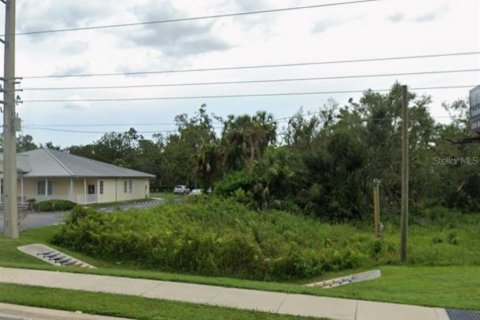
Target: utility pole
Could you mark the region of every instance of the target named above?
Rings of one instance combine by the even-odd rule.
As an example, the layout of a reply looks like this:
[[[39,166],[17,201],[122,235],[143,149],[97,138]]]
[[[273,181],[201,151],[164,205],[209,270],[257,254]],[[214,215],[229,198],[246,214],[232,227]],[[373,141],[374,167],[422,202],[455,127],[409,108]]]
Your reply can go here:
[[[402,89],[402,175],[401,198],[401,231],[400,258],[401,262],[407,262],[407,249],[408,227],[408,215],[409,193],[409,157],[408,122],[408,96],[407,86],[403,84]]]
[[[2,1],[6,4],[5,25],[5,36],[4,43],[5,47],[4,62],[4,75],[3,79],[4,85],[3,116],[4,114],[3,129],[3,146],[4,150],[3,155],[4,193],[4,233],[6,237],[14,238],[18,238],[19,234],[17,204],[17,183],[16,150],[16,124],[17,118],[15,108],[16,104],[15,91],[15,30],[16,8],[15,0]]]
[[[381,182],[380,179],[374,179],[373,195],[374,211],[374,224],[375,234],[377,238],[381,238],[380,215],[380,209],[379,190],[379,186]]]

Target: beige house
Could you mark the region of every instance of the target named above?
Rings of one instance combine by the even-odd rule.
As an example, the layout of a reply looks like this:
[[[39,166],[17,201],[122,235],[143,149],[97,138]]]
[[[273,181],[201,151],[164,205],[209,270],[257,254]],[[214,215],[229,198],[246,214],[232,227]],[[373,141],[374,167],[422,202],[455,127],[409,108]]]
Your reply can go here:
[[[154,178],[151,174],[146,173],[120,167],[55,150],[45,149],[44,148],[17,154],[17,167],[18,177],[17,186],[19,203],[24,203],[29,199],[34,199],[38,202],[51,199],[63,199],[82,204],[101,203],[144,199],[149,197],[149,179]],[[3,171],[2,174],[1,192],[3,197]]]

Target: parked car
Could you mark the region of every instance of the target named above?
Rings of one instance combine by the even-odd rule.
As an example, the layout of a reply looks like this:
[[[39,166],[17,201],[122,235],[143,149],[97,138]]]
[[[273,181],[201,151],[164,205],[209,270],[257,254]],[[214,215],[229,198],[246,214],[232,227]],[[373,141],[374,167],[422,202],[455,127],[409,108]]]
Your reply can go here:
[[[190,193],[189,195],[201,195],[203,192],[203,190],[201,189],[193,189]]]
[[[190,190],[189,189],[187,186],[183,185],[177,185],[176,187],[175,185],[174,191],[173,189],[174,194],[188,194]]]

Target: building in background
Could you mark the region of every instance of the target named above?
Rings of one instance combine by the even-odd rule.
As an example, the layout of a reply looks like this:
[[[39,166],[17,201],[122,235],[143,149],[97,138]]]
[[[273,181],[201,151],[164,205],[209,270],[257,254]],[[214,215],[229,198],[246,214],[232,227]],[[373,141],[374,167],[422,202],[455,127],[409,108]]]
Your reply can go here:
[[[17,170],[18,174],[17,189],[18,201],[21,205],[29,199],[40,201],[55,199],[69,200],[80,204],[103,203],[149,198],[150,180],[154,175],[117,166],[55,150],[42,148],[17,154]],[[3,171],[0,175],[2,177],[1,192],[3,198]]]

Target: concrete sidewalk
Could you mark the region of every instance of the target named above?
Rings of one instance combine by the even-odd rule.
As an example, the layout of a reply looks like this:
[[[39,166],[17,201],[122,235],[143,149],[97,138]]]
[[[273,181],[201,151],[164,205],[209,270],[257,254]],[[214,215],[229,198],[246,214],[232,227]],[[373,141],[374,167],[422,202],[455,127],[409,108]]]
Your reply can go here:
[[[106,276],[8,268],[0,268],[0,282],[6,283],[98,292],[138,296],[149,298],[171,300],[233,308],[302,316],[321,317],[343,320],[450,320],[445,309],[366,301],[312,296],[306,295],[231,288],[174,282]]]

